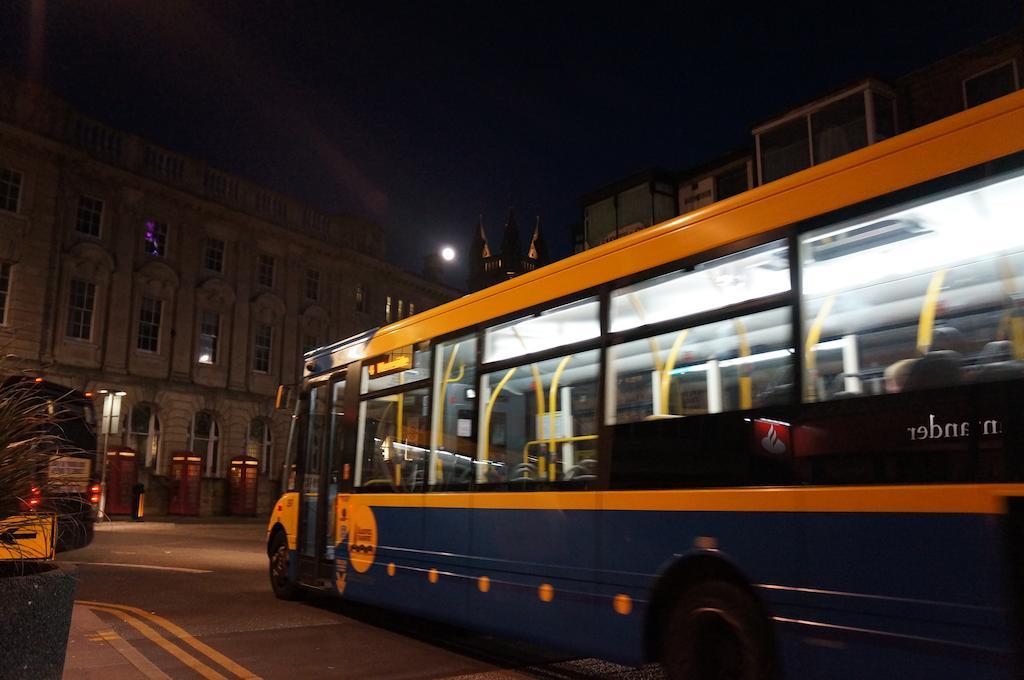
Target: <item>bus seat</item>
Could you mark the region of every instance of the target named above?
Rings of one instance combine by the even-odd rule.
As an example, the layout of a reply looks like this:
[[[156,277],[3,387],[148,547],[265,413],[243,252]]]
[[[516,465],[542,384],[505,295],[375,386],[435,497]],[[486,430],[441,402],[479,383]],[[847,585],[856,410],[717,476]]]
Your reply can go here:
[[[513,467],[509,475],[509,482],[539,481],[537,474],[537,468],[535,464],[526,462],[527,463],[521,463]]]
[[[912,365],[903,390],[906,391],[928,389],[957,385],[962,382],[961,365],[961,356],[958,352],[951,350],[930,351]]]
[[[569,469],[565,474],[564,479],[567,481],[590,481],[596,479],[597,461],[593,459],[583,459]]]

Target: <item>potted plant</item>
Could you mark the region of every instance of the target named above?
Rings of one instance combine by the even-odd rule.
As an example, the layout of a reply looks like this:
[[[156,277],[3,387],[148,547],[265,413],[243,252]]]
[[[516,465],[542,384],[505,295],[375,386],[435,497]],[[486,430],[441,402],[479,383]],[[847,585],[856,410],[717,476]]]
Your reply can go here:
[[[0,677],[61,678],[65,658],[76,583],[74,569],[53,561],[56,518],[46,502],[51,486],[61,482],[50,474],[50,463],[67,453],[66,440],[61,437],[61,412],[52,399],[43,398],[30,380],[11,378],[0,383],[0,648],[3,652],[0,662]]]

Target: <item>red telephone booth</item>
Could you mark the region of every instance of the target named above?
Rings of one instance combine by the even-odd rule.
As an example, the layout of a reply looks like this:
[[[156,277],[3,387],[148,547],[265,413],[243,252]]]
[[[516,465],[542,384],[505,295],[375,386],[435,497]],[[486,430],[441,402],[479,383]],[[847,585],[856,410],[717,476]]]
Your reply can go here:
[[[253,457],[245,456],[239,456],[230,461],[229,481],[230,491],[230,511],[231,515],[252,516],[257,514],[258,478],[259,461]]]
[[[137,458],[136,453],[133,449],[113,447],[109,449],[107,455],[107,473],[106,478],[107,488],[105,508],[105,512],[110,515],[121,514],[130,514],[132,510],[132,490],[137,481]]]
[[[171,478],[173,482],[174,488],[169,510],[170,514],[195,516],[199,514],[201,486],[201,476],[203,464],[203,457],[187,452],[173,454],[171,462]]]

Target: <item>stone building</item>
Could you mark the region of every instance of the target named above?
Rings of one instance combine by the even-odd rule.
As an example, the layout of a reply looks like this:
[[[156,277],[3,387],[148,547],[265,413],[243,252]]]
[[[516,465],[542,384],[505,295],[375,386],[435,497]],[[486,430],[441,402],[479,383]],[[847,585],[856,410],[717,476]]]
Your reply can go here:
[[[1021,87],[1019,70],[1024,66],[1024,29],[1017,28],[894,79],[865,78],[772,117],[752,129],[750,145],[675,174],[661,169],[633,175],[583,196],[583,224],[572,233],[577,252],[702,207],[928,123],[1017,90]]]
[[[382,228],[361,218],[324,214],[296,200],[80,115],[52,93],[8,75],[0,75],[0,342],[10,358],[4,370],[27,369],[47,379],[82,390],[124,389],[123,432],[110,437],[110,445],[135,450],[140,480],[147,485],[147,514],[166,513],[176,488],[169,479],[173,454],[185,452],[202,458],[201,515],[220,514],[228,510],[226,477],[229,459],[246,453],[258,461],[261,512],[279,491],[290,417],[273,407],[277,386],[299,381],[303,351],[426,309],[457,296],[457,291],[386,262]]]

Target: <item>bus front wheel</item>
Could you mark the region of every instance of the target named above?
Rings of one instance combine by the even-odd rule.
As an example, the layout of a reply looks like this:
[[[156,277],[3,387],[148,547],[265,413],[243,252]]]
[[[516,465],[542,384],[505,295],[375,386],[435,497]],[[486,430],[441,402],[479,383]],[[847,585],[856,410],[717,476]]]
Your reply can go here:
[[[300,595],[299,587],[289,579],[290,563],[290,555],[286,537],[283,532],[278,531],[272,540],[271,547],[269,551],[269,573],[272,589],[277,598],[287,600],[296,600]]]
[[[690,586],[679,597],[667,620],[662,641],[662,661],[669,677],[675,680],[765,680],[773,677],[773,655],[770,634],[766,619],[752,596],[741,587],[726,581],[705,581]]]

